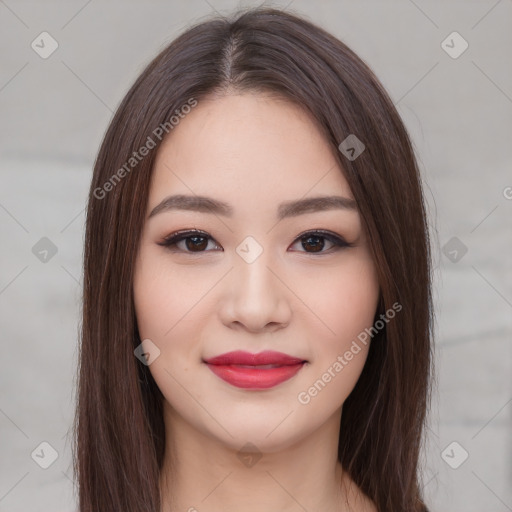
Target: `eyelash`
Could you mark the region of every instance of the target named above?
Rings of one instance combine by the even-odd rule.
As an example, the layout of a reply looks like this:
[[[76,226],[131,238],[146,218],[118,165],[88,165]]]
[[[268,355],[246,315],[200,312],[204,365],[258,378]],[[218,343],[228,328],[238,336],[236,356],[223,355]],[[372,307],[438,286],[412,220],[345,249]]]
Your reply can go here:
[[[157,244],[173,252],[183,252],[189,254],[198,254],[206,252],[211,252],[211,250],[193,251],[177,249],[177,250],[171,248],[181,241],[194,237],[206,238],[215,241],[214,239],[205,232],[197,230],[185,230],[172,233]],[[347,242],[342,238],[330,232],[323,230],[312,230],[300,234],[295,240],[292,245],[301,240],[310,236],[328,239],[334,246],[326,251],[322,250],[318,252],[300,251],[296,251],[308,254],[321,255],[326,254],[346,248],[355,246],[353,245],[355,244]]]

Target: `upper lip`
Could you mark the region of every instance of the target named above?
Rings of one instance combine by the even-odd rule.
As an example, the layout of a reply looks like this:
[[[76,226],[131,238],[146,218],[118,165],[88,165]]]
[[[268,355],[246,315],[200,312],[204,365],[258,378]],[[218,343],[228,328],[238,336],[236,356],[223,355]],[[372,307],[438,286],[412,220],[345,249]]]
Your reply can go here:
[[[255,354],[243,351],[232,351],[205,360],[206,363],[214,365],[243,365],[250,366],[269,365],[269,364],[282,366],[293,365],[305,362],[303,359],[295,357],[282,353],[274,351],[265,351]]]

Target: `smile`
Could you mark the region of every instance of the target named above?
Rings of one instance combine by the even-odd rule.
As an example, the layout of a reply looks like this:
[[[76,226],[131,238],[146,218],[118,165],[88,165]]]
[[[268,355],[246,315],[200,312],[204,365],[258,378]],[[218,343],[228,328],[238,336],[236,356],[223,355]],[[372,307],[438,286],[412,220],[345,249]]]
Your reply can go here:
[[[232,351],[203,361],[215,375],[232,385],[243,389],[268,389],[288,380],[298,373],[306,361],[300,358],[279,352],[267,351],[255,354],[242,351]]]
[[[269,365],[256,366],[234,365],[219,365],[207,364],[211,371],[221,379],[236,387],[248,389],[268,389],[288,380],[298,373],[303,366],[304,362],[283,366]]]

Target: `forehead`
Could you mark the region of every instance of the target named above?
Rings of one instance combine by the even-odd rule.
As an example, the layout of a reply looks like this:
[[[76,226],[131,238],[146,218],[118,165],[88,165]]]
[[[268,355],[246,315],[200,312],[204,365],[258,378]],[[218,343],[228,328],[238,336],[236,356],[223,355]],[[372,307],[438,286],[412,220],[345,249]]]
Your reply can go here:
[[[172,130],[159,148],[154,167],[150,195],[150,204],[170,192],[217,196],[233,202],[240,201],[246,204],[264,201],[277,202],[287,197],[295,198],[307,195],[339,193],[347,197],[352,197],[350,189],[332,149],[311,117],[299,107],[288,101],[259,93],[245,93],[201,100]]]

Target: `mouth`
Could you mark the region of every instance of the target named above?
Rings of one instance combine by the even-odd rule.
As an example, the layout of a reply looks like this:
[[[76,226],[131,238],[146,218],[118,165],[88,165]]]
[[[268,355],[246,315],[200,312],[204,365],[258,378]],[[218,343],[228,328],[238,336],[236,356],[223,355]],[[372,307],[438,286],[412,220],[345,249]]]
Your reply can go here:
[[[240,368],[260,369],[266,369],[277,368],[281,366],[282,365],[272,364],[269,364],[265,365],[231,365],[229,366]]]
[[[267,389],[275,386],[290,379],[300,371],[307,361],[278,352],[267,351],[256,354],[239,351],[220,355],[203,361],[215,375],[224,381],[236,387],[246,389]]]

